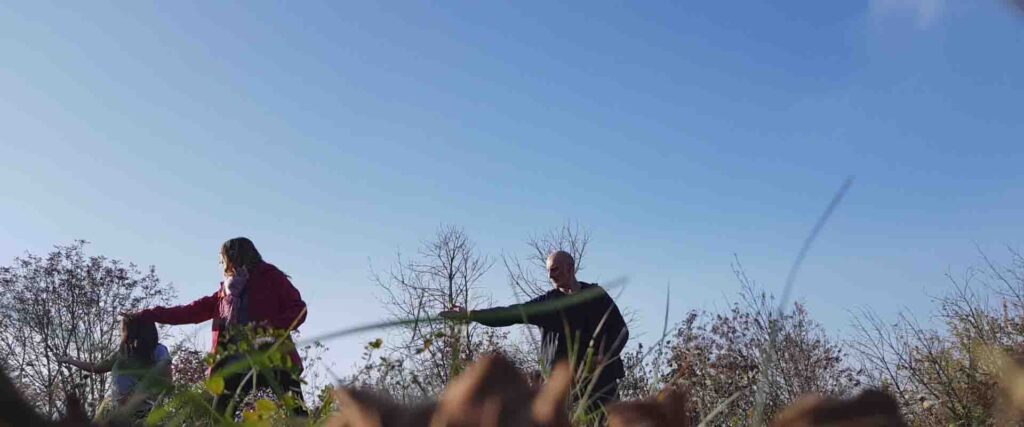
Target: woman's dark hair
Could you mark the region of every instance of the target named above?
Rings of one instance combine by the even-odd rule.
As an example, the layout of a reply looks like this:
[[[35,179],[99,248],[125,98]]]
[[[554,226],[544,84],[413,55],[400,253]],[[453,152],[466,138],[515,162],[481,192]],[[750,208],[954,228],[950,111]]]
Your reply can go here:
[[[235,269],[243,267],[250,269],[263,262],[262,257],[254,245],[252,241],[244,237],[238,237],[225,241],[221,248],[221,252],[224,262],[224,272],[228,274],[234,274]]]
[[[159,340],[158,332],[154,322],[148,322],[139,320],[135,318],[125,318],[122,322],[122,339],[120,349],[121,354],[126,358],[147,365],[155,363],[154,352]]]

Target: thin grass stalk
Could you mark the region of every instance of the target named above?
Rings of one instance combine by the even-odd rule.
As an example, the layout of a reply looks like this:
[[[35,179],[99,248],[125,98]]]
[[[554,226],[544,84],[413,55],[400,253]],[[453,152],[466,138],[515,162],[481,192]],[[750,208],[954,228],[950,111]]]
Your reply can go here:
[[[804,241],[799,252],[790,269],[780,299],[779,304],[773,317],[781,321],[783,310],[788,303],[789,296],[795,282],[796,276],[811,246],[854,181],[852,176],[846,178]],[[764,416],[763,412],[766,401],[770,372],[775,363],[773,355],[776,349],[776,343],[778,332],[778,322],[770,322],[768,342],[761,368],[761,378],[758,384],[756,392],[754,420],[753,425],[757,426],[764,425]]]

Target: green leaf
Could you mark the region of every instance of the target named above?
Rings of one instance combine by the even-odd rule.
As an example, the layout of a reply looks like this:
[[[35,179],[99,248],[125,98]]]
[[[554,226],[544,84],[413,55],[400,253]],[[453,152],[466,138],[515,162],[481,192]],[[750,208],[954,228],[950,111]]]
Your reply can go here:
[[[211,378],[206,381],[206,387],[208,391],[215,395],[221,395],[224,391],[225,386],[224,378],[217,376]]]
[[[159,406],[161,407],[154,408],[148,415],[145,422],[148,425],[160,425],[162,420],[168,415],[170,414],[170,410],[168,406]]]
[[[255,403],[256,410],[261,413],[265,414],[274,412],[276,409],[276,405],[271,400],[267,399],[258,399]]]
[[[252,411],[246,411],[242,413],[244,425],[258,425],[261,418],[259,413]]]
[[[293,408],[299,406],[299,404],[295,398],[290,394],[285,394],[282,399],[285,406],[289,408]]]

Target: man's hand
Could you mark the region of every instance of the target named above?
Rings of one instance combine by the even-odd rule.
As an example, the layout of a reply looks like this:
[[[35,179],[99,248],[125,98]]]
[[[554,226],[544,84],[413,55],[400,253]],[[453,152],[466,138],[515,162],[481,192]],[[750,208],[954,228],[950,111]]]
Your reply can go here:
[[[468,319],[469,312],[464,308],[460,306],[453,306],[451,310],[443,311],[439,313],[439,317],[450,320],[464,320]]]

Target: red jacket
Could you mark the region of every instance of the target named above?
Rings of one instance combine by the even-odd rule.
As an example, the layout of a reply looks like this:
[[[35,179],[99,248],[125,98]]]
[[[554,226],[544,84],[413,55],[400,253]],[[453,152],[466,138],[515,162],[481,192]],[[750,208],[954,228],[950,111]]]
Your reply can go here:
[[[276,329],[287,329],[293,325],[295,329],[305,321],[306,317],[305,309],[306,305],[299,292],[292,284],[284,273],[271,264],[264,262],[254,268],[250,273],[247,289],[248,318],[250,322],[257,323],[264,322]],[[173,325],[201,323],[219,317],[219,302],[224,295],[222,287],[212,295],[203,297],[189,304],[173,307],[156,307],[140,311],[134,315],[141,320]],[[216,351],[218,339],[222,327],[221,322],[215,321],[212,327],[212,352]],[[289,355],[295,365],[301,367],[301,359],[295,350]]]

